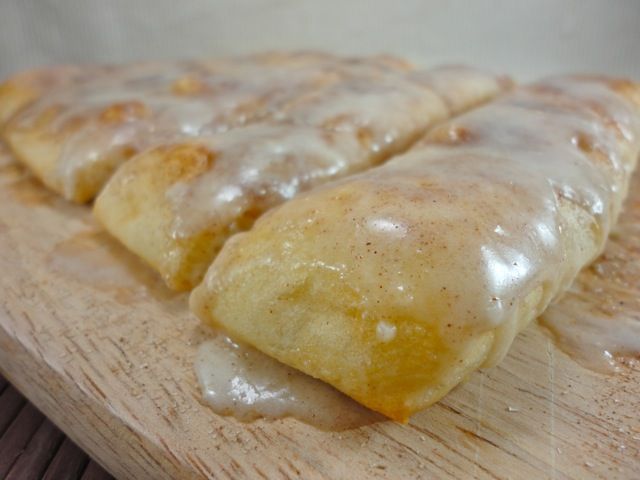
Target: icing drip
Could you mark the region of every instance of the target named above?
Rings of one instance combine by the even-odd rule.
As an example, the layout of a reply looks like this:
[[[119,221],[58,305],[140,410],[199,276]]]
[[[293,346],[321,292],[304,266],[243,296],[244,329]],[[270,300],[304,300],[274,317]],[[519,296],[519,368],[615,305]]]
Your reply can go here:
[[[618,370],[621,364],[631,359],[640,359],[640,175],[635,175],[630,195],[618,224],[609,238],[605,251],[593,264],[581,272],[566,294],[546,311],[538,321],[552,332],[560,348],[580,363],[592,369],[604,372],[612,372]]]
[[[232,415],[237,419],[245,422],[260,418],[275,419],[291,417],[327,430],[337,430],[351,428],[373,422],[378,418],[376,414],[366,409],[325,383],[308,376],[301,372],[278,362],[250,347],[235,342],[223,335],[219,334],[199,346],[195,366],[197,375],[205,400],[217,414]]]

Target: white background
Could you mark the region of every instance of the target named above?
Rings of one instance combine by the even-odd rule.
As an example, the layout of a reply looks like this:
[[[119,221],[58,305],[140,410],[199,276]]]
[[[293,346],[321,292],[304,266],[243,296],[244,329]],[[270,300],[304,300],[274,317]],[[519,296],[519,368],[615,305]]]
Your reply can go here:
[[[522,79],[551,73],[577,71],[628,75],[640,80],[640,0],[341,0],[296,1],[289,0],[0,0],[0,78],[25,67],[61,62],[108,62],[138,59],[187,57],[241,53],[269,49],[318,48],[348,53],[390,52],[408,56],[425,64],[444,62],[464,62],[515,74]]]

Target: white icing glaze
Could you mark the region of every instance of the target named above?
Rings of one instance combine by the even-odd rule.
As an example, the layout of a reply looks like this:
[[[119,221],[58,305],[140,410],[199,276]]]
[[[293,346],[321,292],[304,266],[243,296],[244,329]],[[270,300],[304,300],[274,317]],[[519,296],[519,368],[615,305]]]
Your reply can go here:
[[[213,298],[226,285],[220,270],[233,263],[234,249],[260,252],[261,257],[241,264],[242,275],[234,271],[230,276],[249,275],[251,266],[282,262],[312,277],[318,265],[330,271],[335,282],[350,293],[349,310],[340,314],[350,318],[352,308],[365,315],[374,332],[379,320],[424,323],[438,331],[448,353],[485,332],[493,332],[492,348],[483,366],[494,366],[506,353],[515,335],[571,284],[579,271],[601,251],[621,206],[624,193],[640,149],[640,110],[603,80],[571,77],[550,79],[528,87],[464,115],[433,131],[417,147],[379,167],[319,188],[288,203],[260,220],[255,228],[218,257],[201,288],[209,288]],[[250,242],[254,238],[277,239],[266,253]],[[396,339],[389,342],[389,349],[403,337],[400,323]]]
[[[173,207],[174,215],[174,237],[187,237],[213,225],[218,225],[223,229],[230,225],[231,232],[237,228],[232,224],[250,209],[264,210],[291,198],[300,191],[322,181],[366,166],[368,158],[354,137],[340,132],[326,132],[312,127],[281,124],[255,124],[212,137],[200,138],[198,142],[207,146],[216,156],[212,168],[199,178],[189,183],[177,183],[166,192]]]
[[[238,344],[222,334],[204,342],[199,346],[195,366],[196,372],[205,400],[217,414],[230,415],[242,421],[251,421],[259,418],[274,419],[291,417],[321,428],[331,430],[351,428],[374,421],[377,417],[374,413],[365,409],[327,384],[308,376],[269,357],[250,347]]]
[[[296,103],[282,113],[282,117],[296,124],[311,125],[332,130],[347,132],[359,137],[369,150],[385,156],[403,146],[409,141],[424,132],[428,126],[447,117],[450,112],[441,97],[430,88],[410,80],[406,75],[385,75],[372,78],[360,78],[350,79],[314,93]],[[469,96],[465,95],[464,99],[468,103]],[[423,76],[429,76],[429,72],[424,72]]]
[[[600,253],[618,213],[640,150],[640,106],[635,102],[640,86],[613,80],[569,77],[550,79],[521,89],[437,127],[412,149],[377,168],[316,188],[274,209],[258,220],[251,230],[230,239],[211,266],[203,282],[191,293],[190,306],[203,320],[218,324],[283,362],[329,382],[348,395],[400,421],[441,398],[477,368],[493,366],[503,358],[516,335],[570,285],[580,270]],[[397,326],[396,336],[381,343],[377,328],[381,321]]]
[[[549,307],[540,319],[541,324],[550,330],[562,350],[583,365],[595,370],[609,373],[619,370],[625,361],[640,358],[640,175],[636,175],[631,190],[631,194],[619,223],[610,237],[604,254],[588,268],[581,272],[566,294],[555,304]]]
[[[173,234],[177,237],[188,237],[216,225],[236,231],[235,221],[250,209],[259,214],[309,188],[370,167],[384,160],[392,154],[405,149],[428,128],[448,116],[449,112],[442,98],[426,84],[426,78],[456,77],[458,91],[466,84],[473,93],[460,92],[461,100],[468,107],[498,93],[501,86],[499,78],[469,69],[457,69],[454,76],[444,67],[433,72],[422,72],[420,83],[398,73],[354,76],[297,99],[275,116],[278,121],[240,127],[216,136],[201,136],[198,140],[216,154],[216,160],[208,171],[196,178],[175,185],[167,192],[175,217]],[[475,92],[477,77],[485,78],[487,84]]]
[[[61,154],[56,163],[58,176],[65,195],[71,198],[76,188],[78,173],[112,156],[127,157],[150,146],[186,136],[195,136],[222,131],[273,115],[296,99],[350,77],[373,78],[408,69],[400,62],[389,58],[351,59],[313,53],[269,54],[204,62],[149,63],[114,67],[88,67],[89,74],[59,85],[18,115],[13,122],[13,128],[24,129],[33,128],[43,116],[54,114],[47,131],[60,138]]]
[[[494,91],[497,83],[506,89],[512,85],[511,80],[506,77],[499,77],[489,76],[478,70],[467,66],[457,65],[446,65],[432,69],[412,72],[409,76],[411,80],[434,90],[442,99],[448,107],[450,111],[456,114],[469,109],[466,99],[471,94],[480,99],[489,99],[488,93]]]
[[[394,339],[397,333],[397,328],[396,326],[385,321],[379,321],[376,327],[376,336],[378,340],[385,343],[390,341]]]
[[[68,280],[92,287],[96,293],[105,293],[118,302],[134,305],[136,301],[152,297],[166,302],[184,300],[184,296],[168,289],[157,275],[105,232],[98,230],[84,230],[57,244],[47,257],[46,265],[58,275]]]
[[[390,182],[410,185],[425,180],[443,193],[434,195],[432,188],[425,188],[424,200],[433,197],[438,206],[427,216],[438,233],[439,241],[458,255],[455,246],[464,241],[464,256],[455,258],[448,256],[446,271],[439,272],[439,283],[452,286],[459,296],[450,306],[448,318],[480,330],[497,328],[497,339],[486,365],[493,365],[503,357],[519,327],[518,310],[526,296],[536,286],[543,286],[543,294],[536,307],[538,315],[551,300],[553,295],[566,289],[586,260],[579,252],[567,251],[568,235],[577,235],[567,229],[560,213],[559,198],[569,199],[588,214],[594,231],[596,244],[601,249],[620,207],[622,196],[640,148],[640,117],[630,104],[598,80],[550,79],[465,115],[429,137],[424,145],[378,169],[363,174],[360,178],[372,182],[378,191]],[[384,217],[388,224],[413,225],[413,231],[423,230],[397,211],[397,204],[386,210],[375,209],[376,218]],[[394,284],[404,286],[403,291],[421,297],[415,304],[422,304],[433,292],[416,290],[414,284],[399,278]],[[376,227],[371,233],[395,241],[397,229],[390,234]],[[585,151],[598,151],[598,159]],[[615,122],[616,128],[610,128],[609,121]],[[456,222],[470,223],[456,227]],[[624,139],[616,134],[624,131]],[[469,229],[475,224],[476,233]]]

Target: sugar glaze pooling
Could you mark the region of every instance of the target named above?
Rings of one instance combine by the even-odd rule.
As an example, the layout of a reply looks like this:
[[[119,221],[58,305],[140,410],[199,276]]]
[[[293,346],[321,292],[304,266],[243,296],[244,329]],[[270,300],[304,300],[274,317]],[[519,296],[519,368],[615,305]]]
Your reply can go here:
[[[274,419],[292,417],[325,430],[341,430],[371,423],[379,418],[376,414],[364,408],[329,385],[283,364],[248,346],[235,342],[223,334],[217,335],[199,345],[195,364],[196,374],[205,400],[217,414],[230,415],[241,421],[251,421],[259,418]]]
[[[589,368],[606,373],[616,372],[629,360],[640,359],[640,172],[633,177],[628,199],[618,224],[609,238],[605,251],[594,263],[582,271],[565,295],[556,304],[549,307],[540,319],[540,323],[551,331],[560,348],[581,364]]]

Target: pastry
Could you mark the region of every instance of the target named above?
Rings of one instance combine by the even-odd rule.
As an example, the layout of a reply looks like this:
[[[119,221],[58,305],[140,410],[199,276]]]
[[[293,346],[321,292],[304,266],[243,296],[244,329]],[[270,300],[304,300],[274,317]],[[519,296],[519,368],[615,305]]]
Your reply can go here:
[[[158,143],[180,138],[221,131],[268,116],[281,106],[308,93],[328,86],[350,75],[370,75],[374,72],[405,71],[411,67],[401,60],[384,56],[361,59],[343,58],[316,52],[270,53],[243,57],[215,60],[140,63],[120,66],[57,67],[17,75],[0,86],[0,120],[4,120],[3,137],[16,155],[50,188],[76,202],[91,201],[117,167],[136,153]]]
[[[333,179],[367,169],[406,149],[436,123],[493,97],[512,85],[507,79],[465,67],[445,67],[422,71],[358,68],[340,76],[341,80],[292,99],[263,121],[215,134],[200,134],[198,138],[165,143],[142,153],[123,165],[108,183],[95,202],[95,215],[107,230],[159,272],[171,288],[187,291],[196,285],[227,238],[234,233],[245,230],[265,211],[292,198],[298,193]]]
[[[57,66],[34,70],[15,75],[4,83],[0,84],[0,128],[11,119],[13,115],[39,98],[46,92],[54,90],[61,86],[79,82],[94,74],[93,69],[74,66]]]
[[[201,319],[287,364],[325,381],[374,410],[401,421],[438,400],[477,369],[493,366],[505,356],[515,336],[569,286],[580,269],[597,258],[618,215],[640,150],[640,85],[618,79],[569,76],[550,78],[522,88],[436,128],[408,152],[379,167],[307,192],[262,216],[250,231],[231,237],[190,299],[191,308]]]

